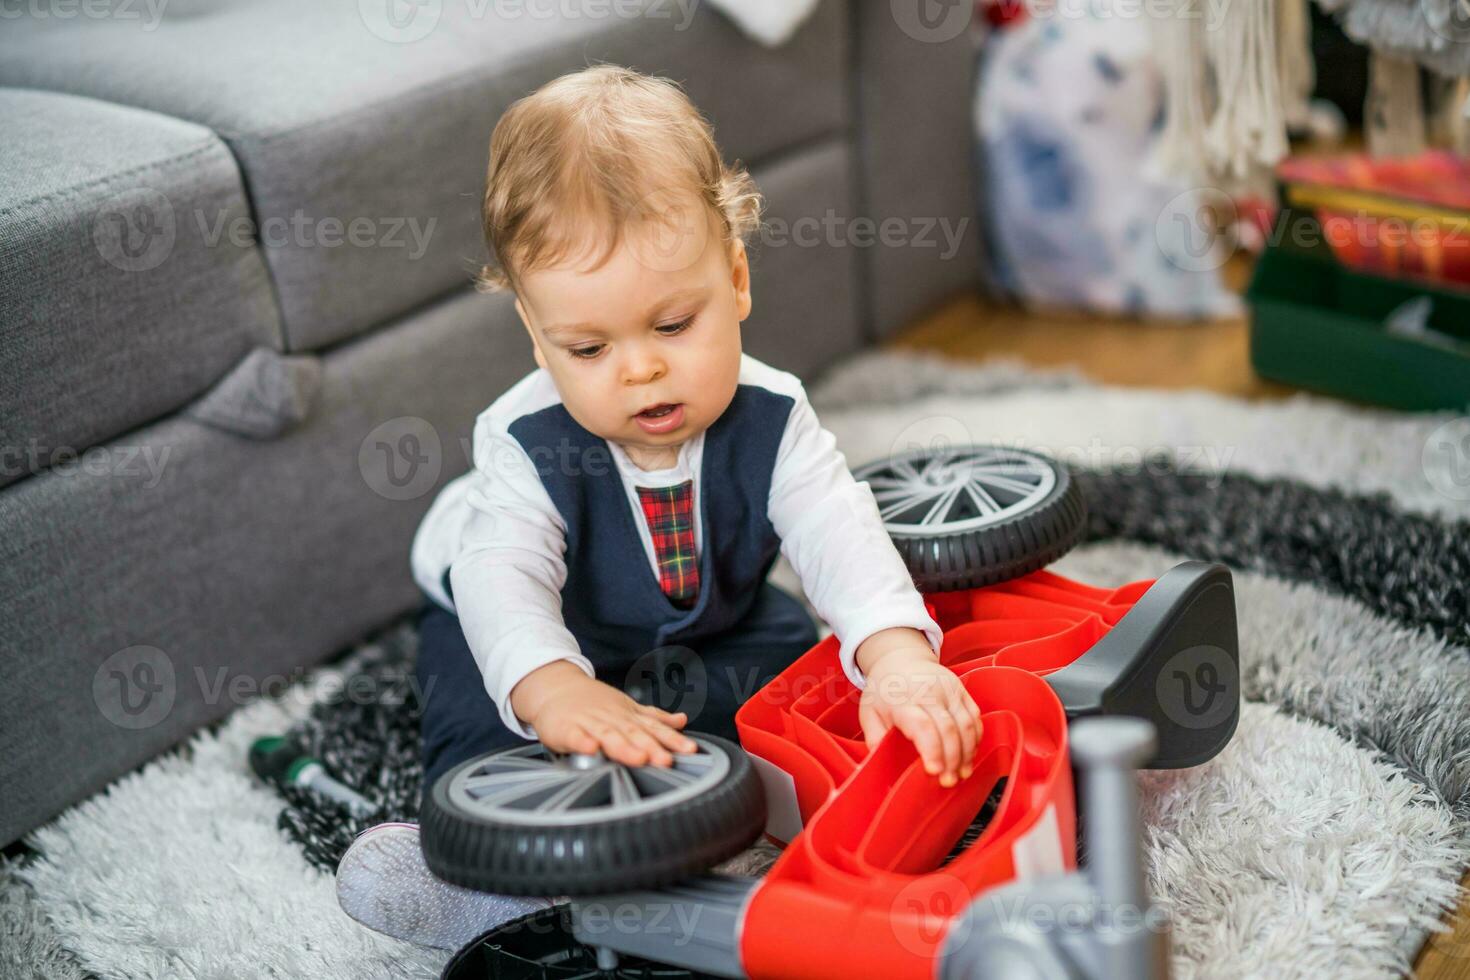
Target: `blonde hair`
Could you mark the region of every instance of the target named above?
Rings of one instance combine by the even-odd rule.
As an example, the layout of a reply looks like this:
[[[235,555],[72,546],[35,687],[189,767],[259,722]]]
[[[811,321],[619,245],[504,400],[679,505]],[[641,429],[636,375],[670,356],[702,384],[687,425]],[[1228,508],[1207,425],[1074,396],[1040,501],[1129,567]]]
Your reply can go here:
[[[605,249],[593,267],[602,265],[616,247],[627,221],[638,218],[651,198],[673,188],[692,194],[715,216],[726,244],[745,240],[758,228],[764,201],[740,161],[726,167],[715,142],[712,128],[676,82],[613,65],[597,65],[558,78],[514,103],[499,120],[492,134],[482,215],[485,239],[493,257],[477,275],[477,286],[486,293],[518,288],[521,273],[557,263],[588,238],[589,220],[600,221]]]

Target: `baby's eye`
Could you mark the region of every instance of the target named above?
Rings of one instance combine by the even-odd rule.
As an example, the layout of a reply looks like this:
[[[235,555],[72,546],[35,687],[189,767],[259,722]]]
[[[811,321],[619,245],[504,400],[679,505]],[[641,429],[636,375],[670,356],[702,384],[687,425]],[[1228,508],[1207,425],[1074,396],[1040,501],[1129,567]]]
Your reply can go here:
[[[575,358],[584,359],[590,359],[596,357],[601,351],[604,345],[598,344],[577,348],[569,348],[568,353]]]
[[[684,320],[677,323],[663,325],[656,328],[658,332],[666,336],[673,336],[683,332],[692,325],[693,317],[689,317]]]

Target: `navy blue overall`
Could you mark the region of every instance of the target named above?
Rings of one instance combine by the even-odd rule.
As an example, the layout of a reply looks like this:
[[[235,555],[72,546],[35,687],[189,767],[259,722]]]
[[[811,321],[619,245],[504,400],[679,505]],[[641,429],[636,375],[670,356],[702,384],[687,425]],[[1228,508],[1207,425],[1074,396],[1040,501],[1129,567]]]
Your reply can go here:
[[[584,429],[560,403],[515,420],[508,429],[534,463],[547,493],[565,522],[567,577],[561,593],[564,621],[601,680],[627,691],[641,702],[690,713],[686,729],[736,739],[733,716],[741,703],[818,641],[814,624],[797,600],[764,582],[779,552],[779,540],[766,512],[776,455],[793,400],[758,386],[740,385],[730,406],[705,433],[699,495],[703,534],[699,558],[700,590],[694,607],[681,610],[665,596],[649,563],[622,480],[605,441]],[[417,675],[425,700],[421,721],[426,789],[442,773],[474,755],[526,741],[505,726],[488,694],[455,614],[431,602],[420,617]]]

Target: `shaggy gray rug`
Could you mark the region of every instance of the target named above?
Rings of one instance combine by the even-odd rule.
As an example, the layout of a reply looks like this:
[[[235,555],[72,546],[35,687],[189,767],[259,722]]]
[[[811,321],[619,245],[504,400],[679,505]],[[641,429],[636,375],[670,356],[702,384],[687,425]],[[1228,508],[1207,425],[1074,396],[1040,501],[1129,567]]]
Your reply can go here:
[[[1147,846],[1154,892],[1172,913],[1176,977],[1385,977],[1403,974],[1428,931],[1455,902],[1470,824],[1470,652],[1464,646],[1466,576],[1456,580],[1469,530],[1470,505],[1439,492],[1423,448],[1444,417],[1365,412],[1308,397],[1262,406],[1207,395],[1102,388],[1067,373],[1038,374],[1004,366],[961,367],[927,357],[881,354],[852,361],[812,391],[819,411],[853,465],[911,445],[993,440],[1049,450],[1083,469],[1094,511],[1091,543],[1061,561],[1059,571],[1102,585],[1157,575],[1184,554],[1226,559],[1237,571],[1246,708],[1236,740],[1215,760],[1193,770],[1145,775]],[[41,856],[17,870],[27,888],[0,879],[0,895],[23,895],[0,935],[0,975],[69,976],[42,964],[54,961],[109,977],[432,977],[445,957],[368,934],[337,911],[328,869],[356,826],[305,798],[282,799],[249,778],[243,755],[251,738],[297,726],[329,764],[403,817],[417,796],[412,730],[401,703],[348,707],[330,694],[348,671],[368,671],[389,693],[412,653],[412,632],[399,628],[280,700],[242,708],[224,725],[58,818],[29,839]],[[735,865],[757,872],[773,855],[767,847],[744,855]]]
[[[71,954],[62,946],[58,937],[45,918],[45,912],[30,887],[16,875],[17,860],[0,859],[0,976],[9,980],[81,980],[85,975]]]

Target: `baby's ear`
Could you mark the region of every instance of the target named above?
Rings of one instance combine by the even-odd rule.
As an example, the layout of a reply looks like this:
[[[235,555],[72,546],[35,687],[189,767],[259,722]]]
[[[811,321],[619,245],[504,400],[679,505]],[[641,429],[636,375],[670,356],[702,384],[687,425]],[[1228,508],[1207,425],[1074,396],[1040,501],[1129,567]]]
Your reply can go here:
[[[735,290],[738,320],[743,322],[749,315],[752,307],[751,286],[748,261],[744,242],[737,238],[731,244],[731,261],[732,285]]]

